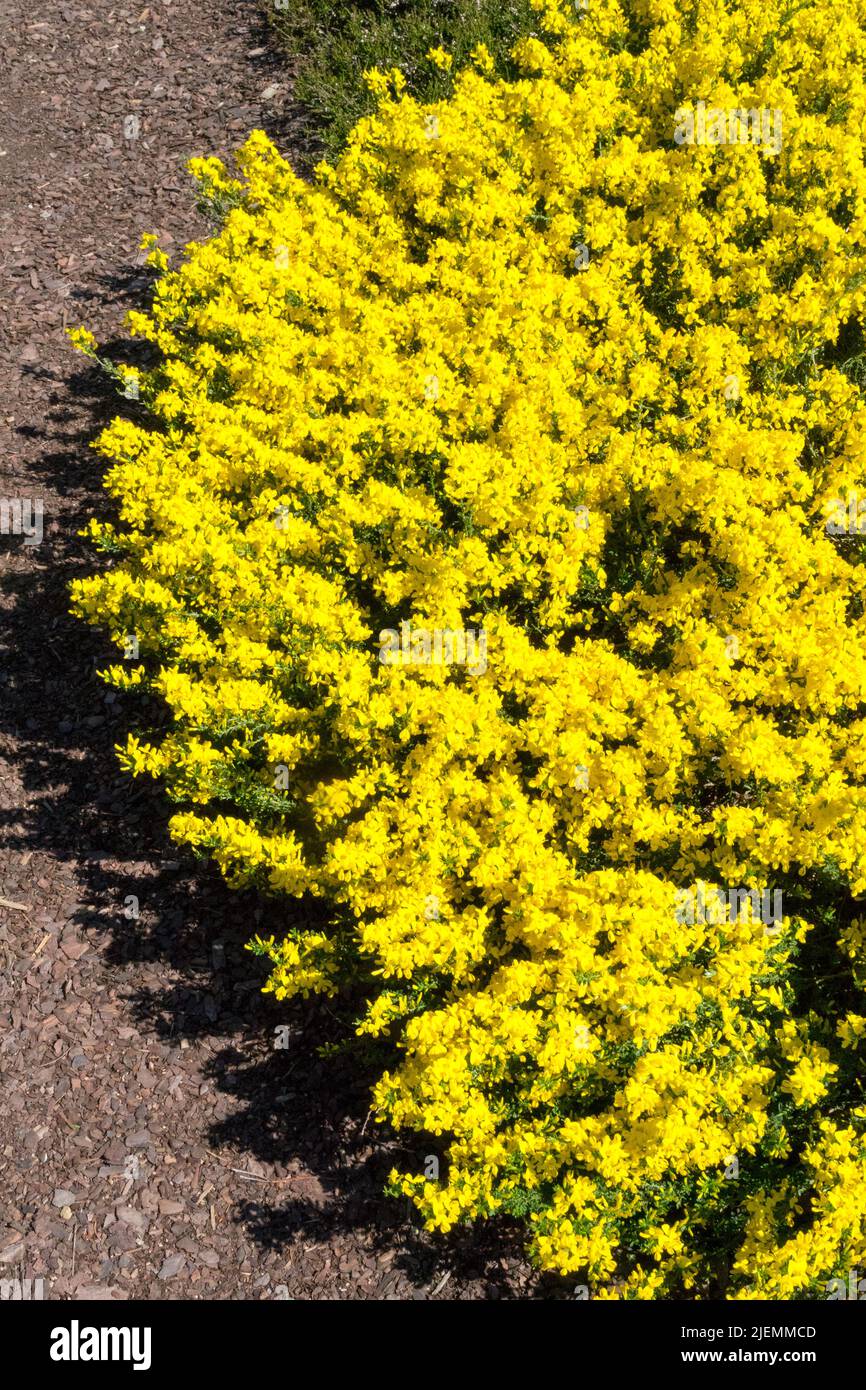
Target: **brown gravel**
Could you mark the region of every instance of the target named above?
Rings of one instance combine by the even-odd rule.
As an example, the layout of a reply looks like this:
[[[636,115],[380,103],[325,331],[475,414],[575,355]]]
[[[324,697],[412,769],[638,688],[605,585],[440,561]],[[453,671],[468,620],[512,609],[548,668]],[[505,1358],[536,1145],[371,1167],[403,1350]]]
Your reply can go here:
[[[291,102],[291,79],[249,0],[158,0],[139,9],[94,0],[87,6],[0,0],[0,239],[2,315],[0,498],[43,498],[45,534],[40,545],[25,545],[20,534],[0,537],[0,1277],[42,1278],[51,1299],[373,1299],[568,1296],[529,1275],[513,1233],[505,1229],[434,1242],[382,1193],[383,1179],[400,1145],[367,1120],[368,1077],[350,1060],[320,1060],[317,1048],[342,1036],[340,1022],[321,1006],[286,1014],[259,996],[260,966],[241,948],[252,930],[279,931],[290,908],[227,891],[212,870],[177,860],[164,830],[168,810],[158,794],[120,776],[112,751],[131,715],[93,676],[108,652],[99,637],[67,617],[69,581],[95,564],[77,529],[102,508],[99,459],[86,445],[111,414],[128,407],[66,344],[63,326],[82,322],[131,361],[122,315],[148,293],[138,248],[141,231],[155,230],[168,251],[208,232],[194,208],[184,161],[193,154],[228,154],[253,127],[263,127],[302,168],[299,113]],[[275,1027],[291,1023],[287,1048],[275,1048]]]

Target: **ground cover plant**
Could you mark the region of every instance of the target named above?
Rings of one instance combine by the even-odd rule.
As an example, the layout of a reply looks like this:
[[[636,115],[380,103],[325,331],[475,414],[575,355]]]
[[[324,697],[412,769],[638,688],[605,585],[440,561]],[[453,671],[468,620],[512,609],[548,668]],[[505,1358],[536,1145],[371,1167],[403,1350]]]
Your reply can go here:
[[[431,58],[452,84],[439,101],[419,103],[397,70],[369,74],[377,109],[357,124],[342,155],[304,183],[259,132],[239,152],[237,176],[210,159],[193,168],[222,228],[172,271],[156,246],[154,307],[130,322],[160,355],[153,370],[116,369],[148,414],[115,422],[99,440],[120,518],[89,528],[110,564],[74,589],[76,611],[109,630],[120,651],[105,677],[118,688],[159,696],[172,716],[167,732],[133,734],[121,754],[130,772],[160,777],[178,804],[172,834],[220,864],[229,880],[318,905],[281,939],[253,940],[277,999],[315,992],[360,1002],[355,1029],[383,1049],[374,1109],[442,1160],[392,1177],[434,1230],[502,1213],[520,1218],[541,1266],[584,1279],[595,1297],[821,1297],[866,1256],[866,1100],[863,1089],[866,796],[863,318],[866,303],[864,5],[589,0],[588,9],[546,3],[503,78],[483,45],[461,70],[440,50]]]

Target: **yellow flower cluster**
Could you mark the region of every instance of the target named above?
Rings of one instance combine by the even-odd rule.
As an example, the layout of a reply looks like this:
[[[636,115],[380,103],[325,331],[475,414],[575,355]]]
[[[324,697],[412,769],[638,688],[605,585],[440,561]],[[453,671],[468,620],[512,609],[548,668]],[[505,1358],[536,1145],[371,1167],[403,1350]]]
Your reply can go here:
[[[342,158],[305,184],[259,132],[240,151],[236,179],[215,159],[192,162],[224,224],[172,272],[154,247],[155,304],[131,326],[160,350],[160,365],[138,383],[151,423],[115,422],[100,439],[120,523],[90,526],[110,565],[74,587],[77,613],[107,626],[126,656],[107,678],[161,696],[173,721],[161,738],[130,738],[124,765],[162,779],[179,805],[174,836],[213,855],[232,881],[321,900],[314,925],[252,945],[269,959],[277,997],[364,985],[369,1003],[356,1028],[391,1044],[394,1060],[375,1090],[378,1117],[440,1139],[443,1176],[394,1175],[433,1229],[502,1212],[526,1218],[542,1266],[589,1277],[601,1297],[801,1296],[866,1259],[866,1113],[858,1074],[865,1027],[866,933],[853,905],[866,891],[866,541],[826,531],[827,507],[866,486],[866,407],[862,395],[866,277],[866,1],[592,0],[587,10],[540,1],[539,34],[516,46],[517,78],[497,79],[482,49],[442,102],[419,107],[398,74],[371,74],[379,109],[358,125]],[[381,659],[386,633],[484,633],[485,663]],[[771,112],[779,144],[741,139],[681,139],[688,113]],[[736,890],[737,910],[679,913],[677,889]],[[784,908],[769,924],[755,905],[779,890]]]

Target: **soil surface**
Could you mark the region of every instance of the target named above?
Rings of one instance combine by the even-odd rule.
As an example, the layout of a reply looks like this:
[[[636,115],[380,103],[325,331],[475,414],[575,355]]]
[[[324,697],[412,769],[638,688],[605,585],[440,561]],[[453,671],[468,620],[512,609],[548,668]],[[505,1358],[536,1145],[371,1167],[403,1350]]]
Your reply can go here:
[[[316,153],[302,144],[307,126],[291,99],[292,79],[251,0],[158,0],[143,6],[0,0],[0,308],[3,326],[0,377],[0,501],[43,502],[45,532],[37,545],[15,531],[14,507],[0,546],[0,1278],[43,1279],[45,1297],[56,1299],[352,1299],[568,1297],[570,1293],[529,1273],[516,1232],[502,1227],[447,1239],[429,1237],[381,1188],[395,1157],[423,1168],[424,1157],[368,1119],[369,1078],[351,1058],[323,1059],[318,1049],[345,1036],[345,1026],[321,1005],[286,1011],[261,997],[262,967],[242,946],[254,930],[281,932],[292,906],[228,891],[213,870],[179,858],[164,830],[169,810],[158,791],[120,775],[113,748],[129,728],[130,712],[94,675],[111,653],[99,635],[68,616],[68,583],[98,563],[78,531],[90,516],[105,514],[100,459],[87,445],[113,413],[138,410],[68,345],[63,327],[84,323],[116,356],[136,360],[124,330],[125,310],[145,304],[150,278],[138,249],[142,231],[155,231],[169,253],[207,234],[184,164],[195,154],[229,155],[252,128],[264,128],[301,170]]]

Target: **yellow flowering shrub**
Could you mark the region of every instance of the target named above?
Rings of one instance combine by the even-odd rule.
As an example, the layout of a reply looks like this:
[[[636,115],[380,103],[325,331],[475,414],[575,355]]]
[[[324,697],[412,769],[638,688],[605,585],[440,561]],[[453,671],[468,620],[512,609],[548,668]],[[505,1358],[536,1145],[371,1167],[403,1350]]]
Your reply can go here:
[[[204,194],[222,214],[221,229],[172,271],[154,246],[155,303],[130,325],[159,350],[159,365],[137,376],[146,423],[118,419],[99,439],[120,521],[89,528],[111,558],[103,573],[75,584],[77,613],[108,628],[122,653],[106,679],[162,698],[171,715],[167,733],[131,736],[121,756],[128,770],[160,777],[177,803],[174,837],[216,859],[231,882],[321,900],[314,925],[251,944],[269,963],[276,998],[318,992],[366,999],[355,1026],[388,1054],[374,1097],[378,1117],[419,1133],[417,1168],[392,1176],[434,1230],[502,1212],[523,1219],[542,1267],[587,1279],[597,1297],[821,1297],[825,1282],[866,1260],[866,930],[856,904],[866,891],[866,569],[858,499],[866,483],[863,329],[866,300],[866,2],[589,0],[588,8],[540,4],[539,31],[516,46],[517,79],[498,79],[482,51],[441,103],[419,107],[397,73],[370,74],[378,111],[358,124],[342,157],[305,184],[258,131],[238,154],[238,178],[212,158],[193,161]],[[431,1143],[444,1161],[436,1181],[423,1172]]]

